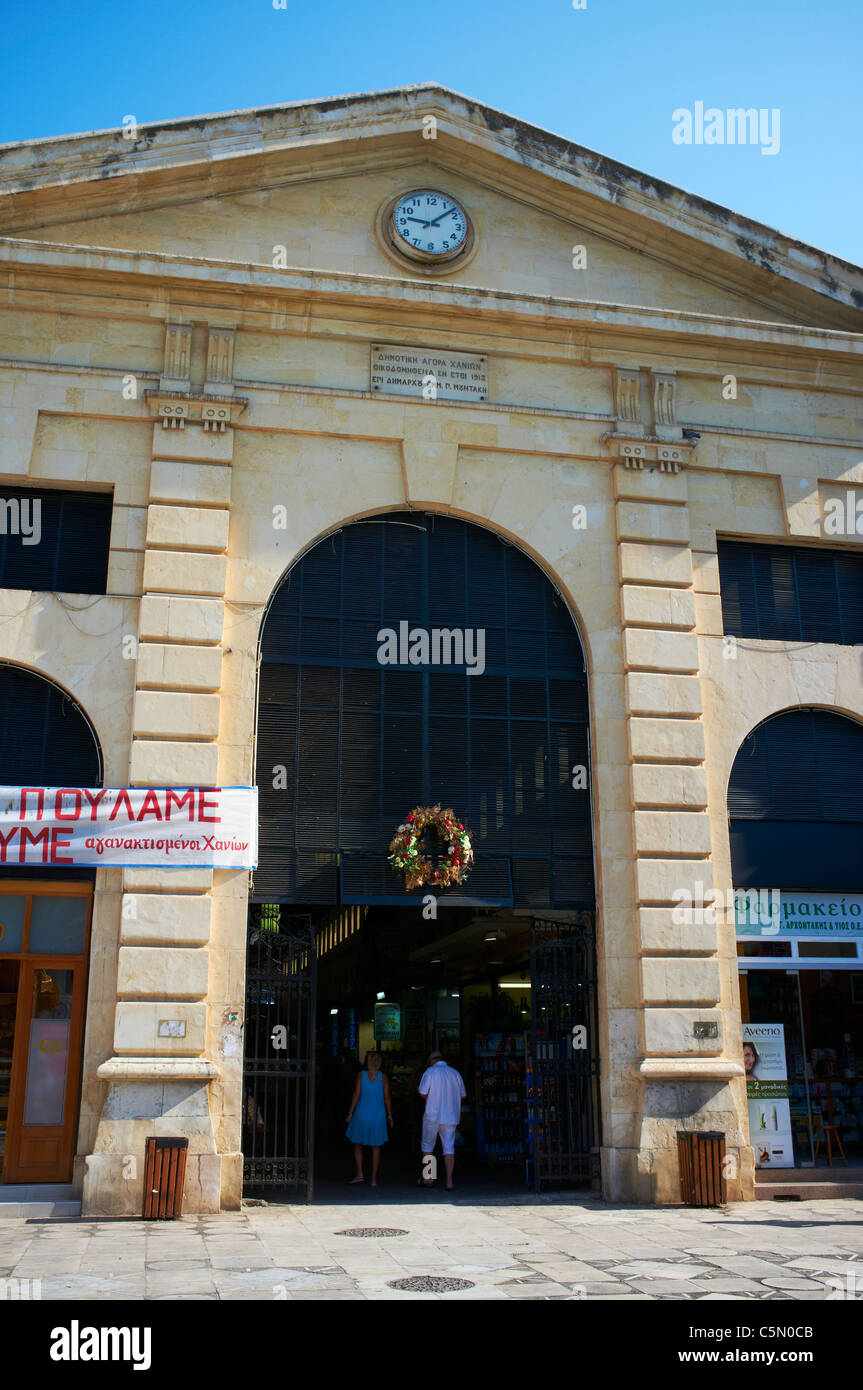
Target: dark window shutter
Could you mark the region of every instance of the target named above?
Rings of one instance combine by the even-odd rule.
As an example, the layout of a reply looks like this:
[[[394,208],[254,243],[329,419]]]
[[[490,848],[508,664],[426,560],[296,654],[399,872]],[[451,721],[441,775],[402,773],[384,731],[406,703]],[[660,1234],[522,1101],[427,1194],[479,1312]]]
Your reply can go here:
[[[835,550],[718,540],[717,545],[724,632],[738,637],[792,641],[797,640],[853,645],[863,643],[863,554]]]
[[[839,598],[844,643],[854,645],[863,644],[863,555],[843,553],[836,554],[836,575]]]
[[[760,637],[755,594],[755,578],[753,564],[752,547],[719,540],[717,544],[724,632],[743,637]]]
[[[310,550],[293,568],[271,602],[263,632],[258,727],[261,850],[253,897],[259,901],[404,901],[400,880],[387,863],[389,841],[412,805],[437,801],[461,814],[473,835],[477,864],[468,882],[471,900],[560,907],[593,905],[590,793],[571,789],[572,765],[587,762],[587,692],[583,651],[566,607],[533,561],[489,532],[450,518],[413,514],[354,523]],[[485,630],[485,671],[477,675],[449,665],[398,668],[378,664],[378,630],[404,622],[412,627]],[[271,787],[273,766],[285,765],[286,788]]]
[[[0,506],[3,510],[4,533],[0,535],[0,588],[91,594],[106,594],[113,501],[111,494],[95,494],[49,488],[25,488],[0,486]],[[39,544],[28,544],[26,535],[9,533],[14,517],[26,518],[29,531],[37,518],[33,507],[38,503]]]
[[[796,640],[800,638],[800,621],[797,600],[794,554],[791,548],[758,546],[752,549],[760,635],[780,640]]]
[[[52,683],[19,667],[0,664],[0,784],[13,785],[98,787],[102,781],[102,758],[93,729],[74,700]]]
[[[734,886],[847,892],[859,889],[860,867],[863,862],[863,801],[859,790],[863,777],[863,726],[846,717],[826,711],[802,709],[779,714],[761,725],[743,742],[732,768],[728,793]]]
[[[801,632],[803,636],[817,631],[819,641],[841,644],[844,640],[840,611],[837,581],[836,556],[832,552],[801,548],[795,550],[795,560],[800,608]]]

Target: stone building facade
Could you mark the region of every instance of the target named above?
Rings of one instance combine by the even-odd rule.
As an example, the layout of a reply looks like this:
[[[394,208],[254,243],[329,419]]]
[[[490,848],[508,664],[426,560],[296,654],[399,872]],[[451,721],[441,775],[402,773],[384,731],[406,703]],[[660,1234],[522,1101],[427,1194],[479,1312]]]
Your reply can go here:
[[[597,899],[603,1193],[610,1199],[677,1201],[676,1131],[683,1120],[726,1132],[733,1197],[753,1195],[733,920],[681,925],[674,910],[681,888],[732,885],[726,794],[732,764],[745,737],[771,714],[806,705],[863,719],[859,650],[839,643],[751,642],[729,657],[719,587],[716,535],[825,546],[824,507],[863,488],[860,437],[863,272],[767,228],[440,88],[430,86],[7,146],[0,150],[0,482],[113,493],[107,593],[94,596],[0,590],[0,659],[39,673],[73,696],[97,731],[107,786],[253,784],[259,639],[264,611],[287,568],[314,544],[354,519],[409,510],[452,515],[491,529],[531,556],[567,602],[586,653],[591,716],[591,791]],[[248,882],[246,871],[102,869],[96,873],[74,1178],[87,1213],[138,1211],[141,1194],[126,1169],[150,1132],[189,1136],[186,1210],[237,1208],[242,1195],[241,1086]],[[388,237],[387,211],[406,190],[441,189],[469,213],[472,240],[452,262],[413,262]],[[372,388],[371,355],[378,347],[485,358],[487,400]],[[160,1036],[156,1024],[167,1008],[185,1036]]]

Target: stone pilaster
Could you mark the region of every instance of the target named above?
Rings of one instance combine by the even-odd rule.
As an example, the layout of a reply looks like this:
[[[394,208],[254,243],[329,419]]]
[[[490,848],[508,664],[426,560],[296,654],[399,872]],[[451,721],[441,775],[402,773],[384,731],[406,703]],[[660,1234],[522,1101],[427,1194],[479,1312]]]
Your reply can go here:
[[[631,760],[632,836],[636,930],[643,1026],[641,1059],[634,1071],[644,1086],[632,1153],[610,1150],[606,1153],[606,1195],[635,1194],[648,1201],[679,1201],[676,1132],[679,1128],[721,1129],[726,1133],[731,1196],[744,1195],[752,1180],[752,1158],[741,1127],[740,1096],[732,1093],[731,1082],[744,1074],[740,1059],[726,1055],[719,948],[725,918],[712,914],[713,867],[699,655],[685,464],[692,446],[649,435],[638,440],[624,424],[629,439],[613,438],[616,526],[618,546],[625,697]],[[673,377],[654,380],[655,429],[673,432]]]
[[[205,390],[192,390],[189,331],[171,324],[166,331],[165,370],[158,390],[148,397],[154,421],[129,780],[130,785],[218,785],[224,614],[234,420],[244,407],[223,375],[231,368],[233,335],[214,329],[208,343]],[[124,872],[113,1055],[97,1069],[107,1088],[93,1153],[87,1157],[83,1199],[84,1214],[140,1212],[142,1164],[146,1136],[163,1133],[189,1137],[185,1199],[186,1211],[219,1211],[223,1187],[238,1191],[240,1154],[219,1154],[210,1113],[208,1086],[221,1073],[208,1045],[208,996],[210,977],[213,870],[141,868]]]

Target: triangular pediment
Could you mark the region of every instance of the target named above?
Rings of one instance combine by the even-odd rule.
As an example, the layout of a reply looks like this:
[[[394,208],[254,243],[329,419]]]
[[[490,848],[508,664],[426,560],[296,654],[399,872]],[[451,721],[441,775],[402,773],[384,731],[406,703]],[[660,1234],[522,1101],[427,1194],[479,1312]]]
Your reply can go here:
[[[104,132],[0,148],[0,236],[224,262],[353,273],[396,279],[429,278],[388,255],[380,237],[380,210],[399,192],[426,185],[449,192],[468,209],[476,235],[474,254],[444,277],[448,283],[517,294],[860,331],[863,324],[863,274],[857,268],[619,164],[438,87],[426,86],[143,127],[135,132]]]

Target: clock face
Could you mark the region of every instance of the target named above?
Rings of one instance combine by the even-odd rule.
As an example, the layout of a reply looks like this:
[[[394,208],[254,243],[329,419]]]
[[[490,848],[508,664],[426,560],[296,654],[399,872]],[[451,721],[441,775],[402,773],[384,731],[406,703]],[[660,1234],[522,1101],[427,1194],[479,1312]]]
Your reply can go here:
[[[393,227],[395,243],[402,251],[419,259],[434,258],[450,258],[464,247],[468,233],[467,217],[463,208],[450,196],[434,190],[416,190],[399,198],[393,213]]]

